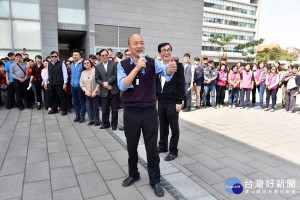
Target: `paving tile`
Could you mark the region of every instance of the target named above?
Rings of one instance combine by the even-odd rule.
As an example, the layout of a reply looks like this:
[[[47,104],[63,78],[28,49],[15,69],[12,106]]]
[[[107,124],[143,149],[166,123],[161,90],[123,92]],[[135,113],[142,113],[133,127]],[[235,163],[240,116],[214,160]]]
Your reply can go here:
[[[94,161],[95,162],[99,162],[107,160],[111,160],[112,158],[108,152],[104,147],[98,147],[96,148],[92,148],[88,149],[89,152],[91,156]]]
[[[126,175],[119,166],[114,160],[109,160],[107,161],[97,162],[96,164],[100,172],[102,177],[103,177],[105,181],[119,178],[124,177],[126,177]]]
[[[83,194],[83,196],[85,199],[94,197],[99,196],[106,195],[104,194],[109,194],[110,192],[107,187],[99,172],[92,172],[88,173],[80,174],[76,177],[78,177],[78,181]]]
[[[83,200],[83,198],[80,191],[79,187],[72,187],[74,188],[70,188],[54,191],[53,194],[53,200]]]
[[[60,152],[56,153],[51,153],[49,154],[49,158],[50,168],[54,168],[70,166],[72,165],[71,162],[68,152]]]
[[[34,138],[29,140],[29,145],[28,149],[30,150],[32,149],[36,149],[47,148],[46,138]]]
[[[57,168],[51,169],[51,178],[52,190],[58,190],[73,187],[78,186],[74,171],[72,167],[64,167],[60,168]]]
[[[113,180],[107,181],[107,184],[109,188],[112,193],[112,194],[115,198],[116,199],[125,199],[136,200],[140,200],[145,199],[137,189],[135,186],[127,187],[123,187],[122,185],[123,179],[117,179]]]
[[[68,136],[64,136],[64,140],[66,144],[66,145],[81,144],[82,144],[82,142],[79,136],[77,135],[66,135]]]
[[[13,175],[0,177],[0,199],[10,199],[14,198],[21,197],[22,193],[22,186],[23,182],[24,174],[17,174]]]
[[[78,157],[74,157],[72,158],[72,162],[74,167],[75,173],[78,174],[90,172],[97,171],[97,168],[94,163],[90,156],[82,156]]]
[[[9,158],[5,159],[2,167],[0,172],[0,176],[2,176],[14,174],[24,173],[26,161],[26,157],[18,157],[16,158]]]
[[[251,165],[249,165],[249,163],[244,164],[244,163],[237,161],[232,158],[228,157],[224,157],[226,158],[222,158],[218,159],[218,161],[239,172],[244,175],[250,174],[254,173],[258,171],[257,169],[251,167]],[[254,161],[249,162],[251,163]]]
[[[85,199],[88,200],[114,200],[113,196],[110,194],[106,194],[108,195],[104,195],[91,198]]]
[[[44,161],[46,162],[28,163],[26,166],[25,181],[26,183],[39,181],[43,180],[47,180],[50,179],[49,170],[49,165],[48,161]]]
[[[54,141],[52,142],[48,142],[48,153],[53,153],[67,151],[66,146],[64,142],[65,141]]]
[[[231,157],[241,162],[249,162],[254,160],[255,159],[247,155],[247,153],[245,154],[243,154],[238,151],[231,148],[224,148],[220,151],[224,154],[226,154],[226,155]]]
[[[217,174],[215,172],[204,166],[199,163],[195,163],[197,164],[186,165],[186,168],[194,174],[203,180],[207,183],[211,185],[212,184],[218,183],[224,181],[224,178]]]
[[[84,156],[88,155],[88,153],[84,145],[82,144],[75,144],[73,145],[68,145],[67,149],[68,149],[70,156],[71,157]]]
[[[112,140],[108,140],[104,142],[103,141],[103,146],[110,152],[124,150],[124,148],[114,139]]]
[[[262,153],[254,151],[250,151],[252,152],[248,152],[244,154],[254,158],[255,159],[264,163],[271,166],[276,167],[284,164],[283,162],[278,159],[273,158]]]
[[[211,158],[205,154],[203,153],[199,154],[195,154],[191,155],[191,157],[198,161],[200,163],[213,170],[214,170],[226,167],[226,166],[215,159]]]
[[[45,180],[47,181],[42,181],[30,183],[25,183],[24,186],[23,196],[23,200],[52,200],[51,187],[50,180]]]
[[[11,145],[7,152],[6,158],[10,158],[21,157],[27,156],[27,145],[21,145],[15,148],[11,148]]]
[[[178,173],[176,173],[168,175],[164,175],[163,177],[185,197],[188,199],[193,199],[202,198],[210,196],[210,194],[201,187],[187,176],[180,172]]]
[[[174,199],[164,188],[164,191],[165,193],[163,197],[157,197],[154,192],[153,188],[148,184],[148,185],[141,186],[137,188],[146,200],[147,199],[151,199],[155,200],[153,199],[162,200],[169,200]]]
[[[99,141],[97,137],[93,136],[95,137],[92,137],[82,138],[82,140],[84,144],[87,149],[92,148],[99,147],[103,146],[100,141]]]
[[[122,150],[120,151],[115,151],[110,153],[113,158],[118,164],[120,166],[128,165],[128,152],[126,150]]]
[[[32,163],[37,162],[48,161],[48,155],[47,148],[43,148],[45,149],[34,149],[28,150],[27,163]]]

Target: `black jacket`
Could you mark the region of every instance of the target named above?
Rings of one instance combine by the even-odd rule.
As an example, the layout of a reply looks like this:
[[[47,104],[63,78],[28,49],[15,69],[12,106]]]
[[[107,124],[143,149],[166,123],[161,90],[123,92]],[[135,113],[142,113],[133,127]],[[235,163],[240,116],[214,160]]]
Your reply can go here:
[[[161,85],[160,76],[156,76],[156,92],[158,99],[159,102],[165,104],[171,104],[173,103],[178,104],[182,104],[185,94],[185,86],[184,69],[182,64],[178,62],[177,67],[177,71],[169,82],[165,82],[163,90],[162,89]]]

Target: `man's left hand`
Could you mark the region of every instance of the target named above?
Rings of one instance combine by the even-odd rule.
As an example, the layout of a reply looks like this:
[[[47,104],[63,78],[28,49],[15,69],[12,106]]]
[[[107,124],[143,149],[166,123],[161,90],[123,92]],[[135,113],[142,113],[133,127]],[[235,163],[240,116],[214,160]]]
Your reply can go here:
[[[182,108],[182,104],[176,104],[176,112],[180,112],[181,108]]]

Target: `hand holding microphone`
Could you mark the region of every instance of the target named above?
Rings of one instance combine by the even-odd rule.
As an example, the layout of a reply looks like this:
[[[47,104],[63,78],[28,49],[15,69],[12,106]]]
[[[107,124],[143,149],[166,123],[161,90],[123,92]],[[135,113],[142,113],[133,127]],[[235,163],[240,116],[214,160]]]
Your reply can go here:
[[[142,53],[139,54],[139,59],[136,66],[138,69],[139,70],[141,70],[141,73],[144,74],[145,74],[146,62],[144,58],[144,54]]]

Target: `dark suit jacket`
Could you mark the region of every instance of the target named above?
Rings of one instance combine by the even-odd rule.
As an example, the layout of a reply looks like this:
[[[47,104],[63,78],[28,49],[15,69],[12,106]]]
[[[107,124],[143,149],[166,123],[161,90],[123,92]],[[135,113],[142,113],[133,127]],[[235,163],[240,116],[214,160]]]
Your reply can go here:
[[[119,89],[117,83],[117,63],[116,63],[112,61],[108,61],[107,70],[106,72],[102,62],[99,64],[95,66],[95,78],[96,82],[100,85],[100,96],[103,97],[107,97],[108,95],[108,91],[110,91],[103,87],[103,83],[106,82],[114,88],[111,91],[112,94],[119,94]]]

